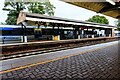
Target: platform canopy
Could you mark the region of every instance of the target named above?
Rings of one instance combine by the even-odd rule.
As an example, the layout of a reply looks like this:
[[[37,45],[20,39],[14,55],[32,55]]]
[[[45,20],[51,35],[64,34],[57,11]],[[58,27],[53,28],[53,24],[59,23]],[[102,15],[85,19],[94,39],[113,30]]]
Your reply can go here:
[[[98,13],[99,13],[112,17],[120,20],[120,0],[60,0],[65,2],[68,3],[69,3],[80,7],[94,11]]]
[[[18,17],[17,20],[17,24],[18,24],[22,23],[27,22],[28,25],[36,26],[37,23],[37,26],[40,22],[40,24],[44,22],[44,23],[48,24],[47,23],[49,24],[52,23],[52,25],[58,24],[56,25],[59,25],[54,27],[59,27],[57,26],[62,27],[70,27],[75,26],[73,27],[79,26],[77,27],[82,26],[94,27],[98,28],[96,27],[101,28],[116,28],[114,26],[106,24],[101,24],[92,22],[88,22],[84,21],[71,19],[63,18],[52,16],[42,15],[33,13],[21,12],[20,12]]]

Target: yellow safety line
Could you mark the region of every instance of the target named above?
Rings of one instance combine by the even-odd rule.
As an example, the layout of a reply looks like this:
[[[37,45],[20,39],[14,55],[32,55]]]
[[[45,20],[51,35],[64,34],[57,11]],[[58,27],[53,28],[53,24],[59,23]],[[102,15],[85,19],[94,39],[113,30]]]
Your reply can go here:
[[[31,64],[24,66],[19,67],[7,70],[0,71],[0,74],[2,74],[13,71],[18,70],[25,68],[34,66],[47,63],[50,62],[52,62],[58,60],[67,58],[81,54],[87,53],[88,52],[92,52],[96,50],[99,50],[105,48],[113,46],[112,45],[108,45],[110,46],[105,46],[100,48],[89,50],[88,50],[84,52],[78,53],[66,56],[65,56],[58,58],[53,59],[45,61],[32,64]],[[113,44],[113,45],[114,46],[118,44]]]

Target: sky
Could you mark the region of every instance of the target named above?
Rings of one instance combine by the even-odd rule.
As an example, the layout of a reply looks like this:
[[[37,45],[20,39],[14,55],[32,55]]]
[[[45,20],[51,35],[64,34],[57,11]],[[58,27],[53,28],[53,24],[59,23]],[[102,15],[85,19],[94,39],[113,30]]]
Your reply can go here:
[[[115,21],[117,21],[117,19],[107,16],[94,12],[80,7],[66,3],[62,1],[56,0],[50,0],[51,4],[52,4],[56,7],[54,11],[55,11],[54,17],[55,16],[65,18],[71,19],[80,20],[84,21],[89,19],[90,18],[95,15],[99,15],[104,16],[109,20],[109,24],[114,26],[115,25]],[[1,0],[0,5],[0,22],[3,22],[4,23],[7,18],[8,11],[3,11],[2,9],[4,6],[4,0]]]

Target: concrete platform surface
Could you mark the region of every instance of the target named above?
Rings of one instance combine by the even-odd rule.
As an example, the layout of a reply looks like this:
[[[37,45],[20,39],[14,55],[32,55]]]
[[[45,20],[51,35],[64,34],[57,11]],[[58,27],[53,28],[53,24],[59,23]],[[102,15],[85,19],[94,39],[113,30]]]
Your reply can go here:
[[[75,54],[77,54],[72,56],[66,57],[62,57],[58,59],[50,61],[48,58],[47,56],[46,57],[44,56],[45,59],[43,60],[44,59],[43,58],[37,55],[36,58],[34,55],[34,57],[32,56],[28,58],[21,58],[24,59],[29,60],[31,57],[31,61],[35,61],[37,56],[39,59],[36,60],[42,59],[41,61],[47,60],[49,60],[49,61],[41,64],[33,65],[35,66],[30,66],[28,65],[27,67],[19,68],[11,70],[9,70],[1,74],[1,76],[2,80],[14,79],[15,80],[44,80],[48,79],[53,80],[57,80],[61,79],[65,80],[65,79],[69,80],[73,79],[86,80],[92,79],[97,80],[118,80],[120,79],[120,75],[119,71],[120,69],[119,65],[120,65],[119,57],[120,51],[119,53],[119,48],[118,41],[114,41],[116,42],[112,42],[100,44],[89,46],[78,48],[67,50],[66,50],[55,52],[54,51],[51,57],[54,58],[58,58],[58,56],[54,54],[58,54],[58,53],[62,55],[64,54],[68,55]],[[51,53],[47,54],[40,55],[42,56],[44,55],[50,55]],[[81,53],[83,54],[80,54]]]
[[[118,45],[118,41],[116,41],[112,42],[105,43],[94,45],[81,47],[77,48],[64,50],[60,51],[47,53],[35,55],[18,58],[15,58],[6,60],[0,61],[0,65],[2,68],[1,67],[0,71],[9,69],[18,67],[23,66],[30,64],[33,64],[38,62],[42,62],[48,60],[54,59],[66,56],[78,54],[87,52],[88,51],[94,50],[97,49],[106,47],[112,45],[116,45],[114,44]],[[38,53],[40,52],[35,52]]]

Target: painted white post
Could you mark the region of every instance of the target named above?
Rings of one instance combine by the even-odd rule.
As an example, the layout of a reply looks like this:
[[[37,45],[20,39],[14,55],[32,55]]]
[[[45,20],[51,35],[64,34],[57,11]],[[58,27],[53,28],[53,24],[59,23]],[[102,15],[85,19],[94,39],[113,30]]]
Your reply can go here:
[[[21,36],[21,42],[23,42],[23,36]]]
[[[58,35],[58,40],[60,40],[60,35]]]
[[[27,42],[27,36],[21,36],[21,42]],[[23,40],[23,38],[24,38],[24,39]]]
[[[109,37],[111,37],[111,34],[109,34]]]
[[[82,34],[84,34],[84,30],[82,30]]]
[[[92,38],[94,38],[94,35],[92,35]]]
[[[24,40],[25,38],[24,42],[27,42],[27,36],[24,36]]]
[[[79,40],[81,38],[79,34],[78,37]]]
[[[113,27],[112,29],[112,37],[115,37],[115,33],[113,32],[115,32]]]
[[[88,39],[88,34],[87,37]]]
[[[52,40],[54,40],[54,35],[52,35]]]
[[[84,32],[84,30],[82,30],[82,33],[81,38],[83,38]]]

